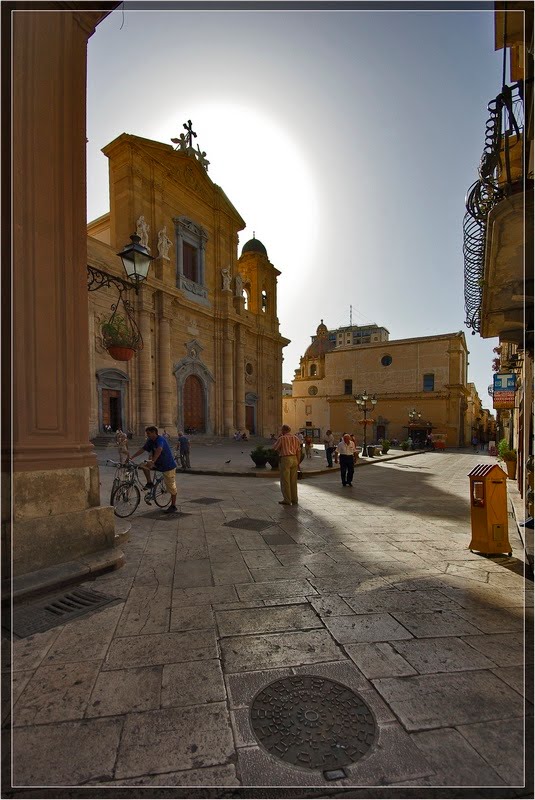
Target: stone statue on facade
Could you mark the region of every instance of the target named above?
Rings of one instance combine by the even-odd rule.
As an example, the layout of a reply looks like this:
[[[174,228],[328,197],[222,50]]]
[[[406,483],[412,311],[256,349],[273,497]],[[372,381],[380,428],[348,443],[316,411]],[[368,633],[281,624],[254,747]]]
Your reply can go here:
[[[206,153],[205,151],[201,151],[198,145],[197,144],[197,149],[196,153],[198,160],[204,169],[208,172],[208,166],[210,163],[206,158]]]
[[[235,296],[242,297],[243,295],[243,281],[241,276],[238,272],[235,277]]]
[[[136,232],[140,239],[140,244],[146,248],[150,252],[149,242],[149,238],[150,228],[146,222],[143,214],[138,219],[136,225]]]
[[[229,267],[221,270],[222,280],[222,287],[223,291],[231,291],[231,276]]]
[[[170,260],[169,255],[169,250],[172,245],[172,241],[168,238],[166,230],[166,226],[164,226],[162,230],[158,234],[158,254],[161,258],[166,260]]]

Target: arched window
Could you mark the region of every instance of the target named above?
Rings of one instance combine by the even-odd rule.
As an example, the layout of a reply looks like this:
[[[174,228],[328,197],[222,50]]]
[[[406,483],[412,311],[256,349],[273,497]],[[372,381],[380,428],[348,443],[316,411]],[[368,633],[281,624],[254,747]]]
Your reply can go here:
[[[316,364],[312,364],[310,367],[310,376],[316,376],[317,374],[317,366]]]
[[[243,296],[244,300],[244,309],[248,311],[249,305],[249,297],[250,297],[249,293],[249,289],[245,286],[242,291]]]
[[[263,289],[261,293],[261,309],[264,314],[267,310],[267,293],[265,289]]]

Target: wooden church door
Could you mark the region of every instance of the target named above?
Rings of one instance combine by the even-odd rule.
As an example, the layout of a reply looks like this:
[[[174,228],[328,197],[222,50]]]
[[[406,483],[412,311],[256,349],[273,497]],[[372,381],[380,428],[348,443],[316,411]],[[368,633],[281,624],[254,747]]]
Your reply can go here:
[[[185,381],[183,393],[184,423],[184,427],[186,432],[193,430],[200,433],[205,432],[205,409],[203,385],[197,376],[191,374]]]

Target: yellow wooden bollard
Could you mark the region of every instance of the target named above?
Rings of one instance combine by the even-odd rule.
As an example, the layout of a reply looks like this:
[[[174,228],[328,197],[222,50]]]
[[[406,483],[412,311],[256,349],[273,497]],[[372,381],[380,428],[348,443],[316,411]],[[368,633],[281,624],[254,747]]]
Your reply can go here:
[[[512,551],[508,536],[507,494],[506,484],[507,474],[496,464],[480,464],[469,473],[470,483],[470,499],[472,536],[469,549],[486,554],[505,554],[512,555]]]

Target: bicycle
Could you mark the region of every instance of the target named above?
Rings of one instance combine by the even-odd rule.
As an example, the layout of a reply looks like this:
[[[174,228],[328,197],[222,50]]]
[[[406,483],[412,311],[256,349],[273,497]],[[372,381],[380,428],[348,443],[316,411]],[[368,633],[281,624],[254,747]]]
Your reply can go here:
[[[153,500],[159,508],[166,508],[171,501],[171,497],[165,485],[164,478],[161,473],[154,477],[152,487],[146,490],[137,475],[142,466],[131,461],[123,464],[110,460],[106,462],[116,467],[116,474],[109,503],[114,507],[114,514],[122,519],[133,514],[139,505],[141,498],[141,491],[144,491],[144,500],[149,506]],[[114,483],[122,472],[124,479],[116,484]]]

